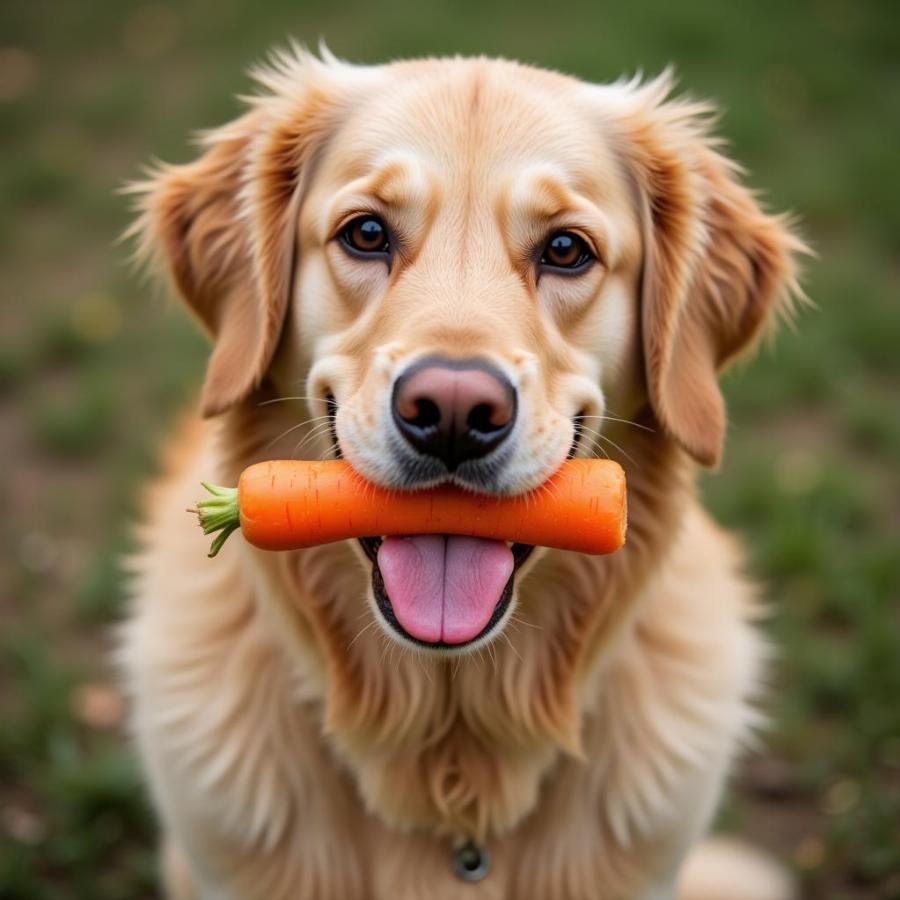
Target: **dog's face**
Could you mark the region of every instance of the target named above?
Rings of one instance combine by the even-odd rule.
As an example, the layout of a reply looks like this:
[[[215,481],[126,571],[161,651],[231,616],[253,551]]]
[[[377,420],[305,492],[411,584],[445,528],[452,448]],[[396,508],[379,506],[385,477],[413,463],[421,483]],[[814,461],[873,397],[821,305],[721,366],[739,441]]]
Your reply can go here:
[[[483,60],[426,61],[363,69],[301,56],[259,76],[270,93],[234,124],[210,137],[207,154],[193,165],[164,170],[148,185],[143,226],[150,240],[162,246],[181,291],[217,339],[203,395],[207,413],[219,413],[245,398],[265,377],[279,396],[303,395],[307,410],[292,419],[324,416],[305,444],[305,455],[339,453],[371,481],[410,490],[448,480],[479,491],[517,494],[542,484],[569,454],[591,454],[607,420],[630,419],[648,405],[664,438],[707,465],[718,459],[725,424],[717,371],[756,336],[791,272],[789,254],[798,246],[778,220],[764,215],[704,134],[704,108],[665,102],[665,84],[597,86],[509,63]],[[374,599],[381,623],[399,640],[444,649],[471,648],[500,631],[511,612],[515,574],[532,548],[495,541],[438,535],[383,539],[376,535],[361,543],[373,566]]]
[[[573,449],[578,417],[603,417],[608,391],[636,390],[636,286],[640,260],[639,226],[629,184],[603,140],[603,123],[592,121],[588,98],[577,98],[568,81],[518,79],[490,64],[452,64],[381,72],[388,103],[366,102],[333,136],[317,170],[300,217],[299,267],[281,379],[290,382],[306,375],[306,394],[336,400],[336,436],[342,453],[366,478],[398,488],[415,488],[451,478],[466,487],[500,493],[519,493],[543,483]]]

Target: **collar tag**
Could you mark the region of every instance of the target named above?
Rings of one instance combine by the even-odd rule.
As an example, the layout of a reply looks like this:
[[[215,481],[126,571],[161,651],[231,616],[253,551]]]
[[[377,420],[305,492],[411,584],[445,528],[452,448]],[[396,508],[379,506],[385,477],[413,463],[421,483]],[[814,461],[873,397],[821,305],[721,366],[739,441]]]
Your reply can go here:
[[[490,870],[490,857],[487,850],[470,840],[456,847],[454,851],[453,862],[454,872],[461,880],[469,882],[478,882],[485,878]]]

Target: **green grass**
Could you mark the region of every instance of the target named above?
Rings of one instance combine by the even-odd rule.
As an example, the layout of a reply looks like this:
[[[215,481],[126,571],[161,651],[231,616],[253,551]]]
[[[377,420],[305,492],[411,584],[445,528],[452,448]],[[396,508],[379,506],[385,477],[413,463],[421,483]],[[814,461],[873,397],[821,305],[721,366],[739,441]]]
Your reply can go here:
[[[185,316],[132,276],[115,241],[129,217],[117,187],[153,155],[176,161],[190,158],[189,131],[224,121],[240,108],[232,95],[249,88],[243,70],[289,34],[313,44],[323,35],[337,54],[363,61],[440,52],[499,53],[601,79],[675,63],[686,91],[718,100],[726,111],[721,129],[774,208],[796,210],[819,257],[809,264],[804,286],[816,304],[754,361],[726,378],[732,425],[724,468],[703,480],[706,496],[719,518],[745,535],[751,568],[771,599],[768,627],[779,653],[773,675],[767,748],[741,775],[721,821],[776,852],[802,876],[807,898],[900,898],[900,639],[898,527],[900,523],[900,188],[894,136],[900,115],[900,7],[892,2],[721,3],[716,0],[542,3],[385,3],[194,0],[181,4],[98,1],[91,4],[7,4],[0,9],[1,42],[28,55],[0,55],[0,85],[20,84],[19,95],[0,102],[0,284],[0,440],[10,478],[0,480],[1,608],[5,617],[0,653],[0,897],[29,899],[154,897],[152,817],[123,736],[85,722],[72,703],[85,680],[109,680],[109,625],[121,616],[125,587],[116,559],[129,544],[128,522],[166,428],[199,384],[205,346]]]

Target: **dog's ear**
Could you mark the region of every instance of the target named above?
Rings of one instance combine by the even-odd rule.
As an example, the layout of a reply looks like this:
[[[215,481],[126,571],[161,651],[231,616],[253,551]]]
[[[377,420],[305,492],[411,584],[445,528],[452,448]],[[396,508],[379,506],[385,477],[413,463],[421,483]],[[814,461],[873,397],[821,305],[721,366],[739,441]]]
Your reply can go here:
[[[765,214],[751,192],[739,182],[739,168],[719,152],[719,142],[709,134],[711,108],[702,104],[667,100],[671,79],[667,75],[631,92],[631,103],[621,111],[626,134],[623,144],[635,177],[642,221],[644,256],[641,296],[641,323],[648,395],[659,423],[692,457],[705,466],[715,466],[720,459],[726,428],[725,405],[716,378],[724,365],[751,345],[777,311],[787,312],[792,297],[801,297],[796,280],[795,257],[807,249],[791,231],[786,218]]]
[[[179,292],[215,341],[202,392],[203,415],[219,414],[246,396],[263,378],[279,339],[292,285],[297,222],[306,164],[327,123],[330,97],[326,79],[321,78],[331,65],[303,52],[278,56],[272,68],[254,73],[269,93],[251,99],[251,110],[230,124],[201,138],[205,153],[193,163],[155,168],[147,179],[127,189],[138,196],[139,217],[128,233],[139,238],[138,255],[160,259]]]

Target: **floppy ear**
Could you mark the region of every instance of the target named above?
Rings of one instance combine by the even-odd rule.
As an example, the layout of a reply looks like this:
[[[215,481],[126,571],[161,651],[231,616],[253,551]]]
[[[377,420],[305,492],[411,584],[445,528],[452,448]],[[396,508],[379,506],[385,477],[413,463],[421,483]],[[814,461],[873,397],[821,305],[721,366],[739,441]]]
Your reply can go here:
[[[140,196],[136,205],[140,215],[128,234],[139,237],[138,255],[158,257],[170,274],[178,291],[215,341],[202,392],[202,412],[207,417],[226,410],[258,386],[267,369],[279,339],[292,285],[297,222],[306,162],[323,130],[329,98],[323,84],[313,84],[311,75],[327,69],[327,65],[301,52],[277,56],[274,68],[257,72],[255,77],[273,93],[250,99],[251,110],[230,124],[203,137],[204,154],[191,164],[157,167],[147,180],[131,186],[130,191]]]
[[[637,101],[626,117],[627,149],[637,179],[642,219],[644,251],[641,310],[646,382],[651,404],[662,428],[702,465],[715,466],[720,459],[726,428],[725,405],[716,377],[725,364],[752,344],[780,305],[786,310],[792,296],[799,296],[793,257],[807,248],[790,230],[786,219],[764,213],[751,192],[740,183],[738,167],[718,152],[718,142],[708,134],[711,108],[701,104],[665,100],[670,81],[667,75],[633,93]]]

